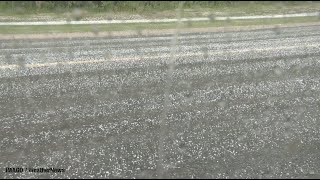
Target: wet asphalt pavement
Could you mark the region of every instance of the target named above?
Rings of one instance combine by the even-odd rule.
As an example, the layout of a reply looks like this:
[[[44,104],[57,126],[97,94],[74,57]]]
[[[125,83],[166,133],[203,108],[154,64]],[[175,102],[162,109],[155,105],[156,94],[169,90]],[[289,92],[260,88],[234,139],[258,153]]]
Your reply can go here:
[[[4,40],[0,42],[0,178],[156,178],[160,115],[164,107],[164,91],[170,53],[172,36],[157,36],[151,37],[134,36],[123,38],[74,38],[43,40]],[[175,63],[169,97],[171,103],[167,104],[169,111],[165,120],[167,127],[164,151],[165,155],[164,164],[166,170],[164,178],[320,178],[320,25],[300,27],[237,32],[189,34],[184,34],[179,36]],[[48,168],[63,169],[65,172],[29,172],[29,168]],[[16,173],[6,172],[7,167],[22,167],[24,172]]]

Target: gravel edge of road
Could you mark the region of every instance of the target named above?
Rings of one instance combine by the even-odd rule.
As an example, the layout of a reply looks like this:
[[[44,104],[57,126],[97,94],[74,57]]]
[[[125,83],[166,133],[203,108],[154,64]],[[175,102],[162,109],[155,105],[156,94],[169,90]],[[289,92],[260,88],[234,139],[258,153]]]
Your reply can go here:
[[[144,36],[170,35],[172,35],[178,31],[175,29],[170,29],[154,30],[146,29],[139,32],[133,30],[127,31],[115,31],[95,33],[93,32],[86,32],[80,33],[82,32],[70,33],[62,33],[40,34],[0,34],[0,40],[8,40],[31,39],[54,39],[77,38],[89,38],[120,37]],[[294,23],[284,24],[262,25],[238,26],[217,27],[205,28],[185,28],[180,30],[180,33],[197,33],[218,32],[229,32],[248,31],[253,30],[272,29],[277,28],[294,27],[307,26],[320,25],[320,22],[314,22],[312,23]]]

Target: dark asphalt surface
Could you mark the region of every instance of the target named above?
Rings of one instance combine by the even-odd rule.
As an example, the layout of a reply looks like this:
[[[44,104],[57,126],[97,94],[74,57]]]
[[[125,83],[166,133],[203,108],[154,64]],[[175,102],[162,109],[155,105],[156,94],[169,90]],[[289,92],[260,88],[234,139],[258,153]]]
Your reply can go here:
[[[172,36],[155,36],[151,37],[57,39],[53,40],[2,40],[0,44],[0,178],[156,178],[157,151],[160,115],[164,106],[164,90],[170,50]],[[188,34],[181,35],[178,40],[178,51],[172,79],[173,83],[170,92],[169,112],[165,121],[168,127],[165,139],[165,178],[320,178],[320,30],[320,26],[301,27],[239,32]],[[60,168],[66,171],[45,173],[27,172],[25,168]],[[22,173],[5,173],[7,167],[21,167],[25,169]]]

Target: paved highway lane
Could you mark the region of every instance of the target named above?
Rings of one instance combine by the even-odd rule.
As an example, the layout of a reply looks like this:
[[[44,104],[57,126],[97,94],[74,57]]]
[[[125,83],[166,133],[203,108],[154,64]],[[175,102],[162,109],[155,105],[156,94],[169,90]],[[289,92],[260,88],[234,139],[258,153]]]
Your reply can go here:
[[[164,107],[164,89],[166,80],[167,65],[170,55],[172,36],[134,36],[119,38],[73,38],[45,40],[1,40],[0,45],[0,178],[156,178],[157,151],[160,115]],[[319,114],[320,80],[320,25],[278,29],[234,32],[183,34],[179,36],[175,63],[169,97],[171,103],[167,104],[169,111],[165,120],[168,127],[165,139],[165,178],[320,178],[320,118]],[[36,173],[32,172],[14,173],[5,173],[5,167],[42,168],[63,168],[66,172]]]

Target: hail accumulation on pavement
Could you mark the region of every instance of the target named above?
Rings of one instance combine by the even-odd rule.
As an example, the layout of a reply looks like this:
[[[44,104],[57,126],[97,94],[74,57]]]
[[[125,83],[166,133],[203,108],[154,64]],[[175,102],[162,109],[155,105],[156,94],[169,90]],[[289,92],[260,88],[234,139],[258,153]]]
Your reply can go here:
[[[0,42],[0,61],[1,65],[0,78],[0,167],[49,167],[66,168],[66,173],[37,174],[27,173],[13,174],[0,172],[2,178],[133,178],[155,178],[156,172],[157,151],[160,114],[163,108],[166,62],[169,58],[171,36],[162,36],[140,37],[135,36],[124,38],[82,38],[42,40],[4,40]],[[166,177],[173,178],[319,178],[320,160],[319,102],[320,88],[319,68],[320,40],[319,26],[281,28],[278,32],[271,30],[263,30],[236,32],[181,34],[178,39],[178,51],[172,79],[173,83],[169,96],[170,102],[168,115],[166,122],[169,126],[165,141],[165,159]]]

